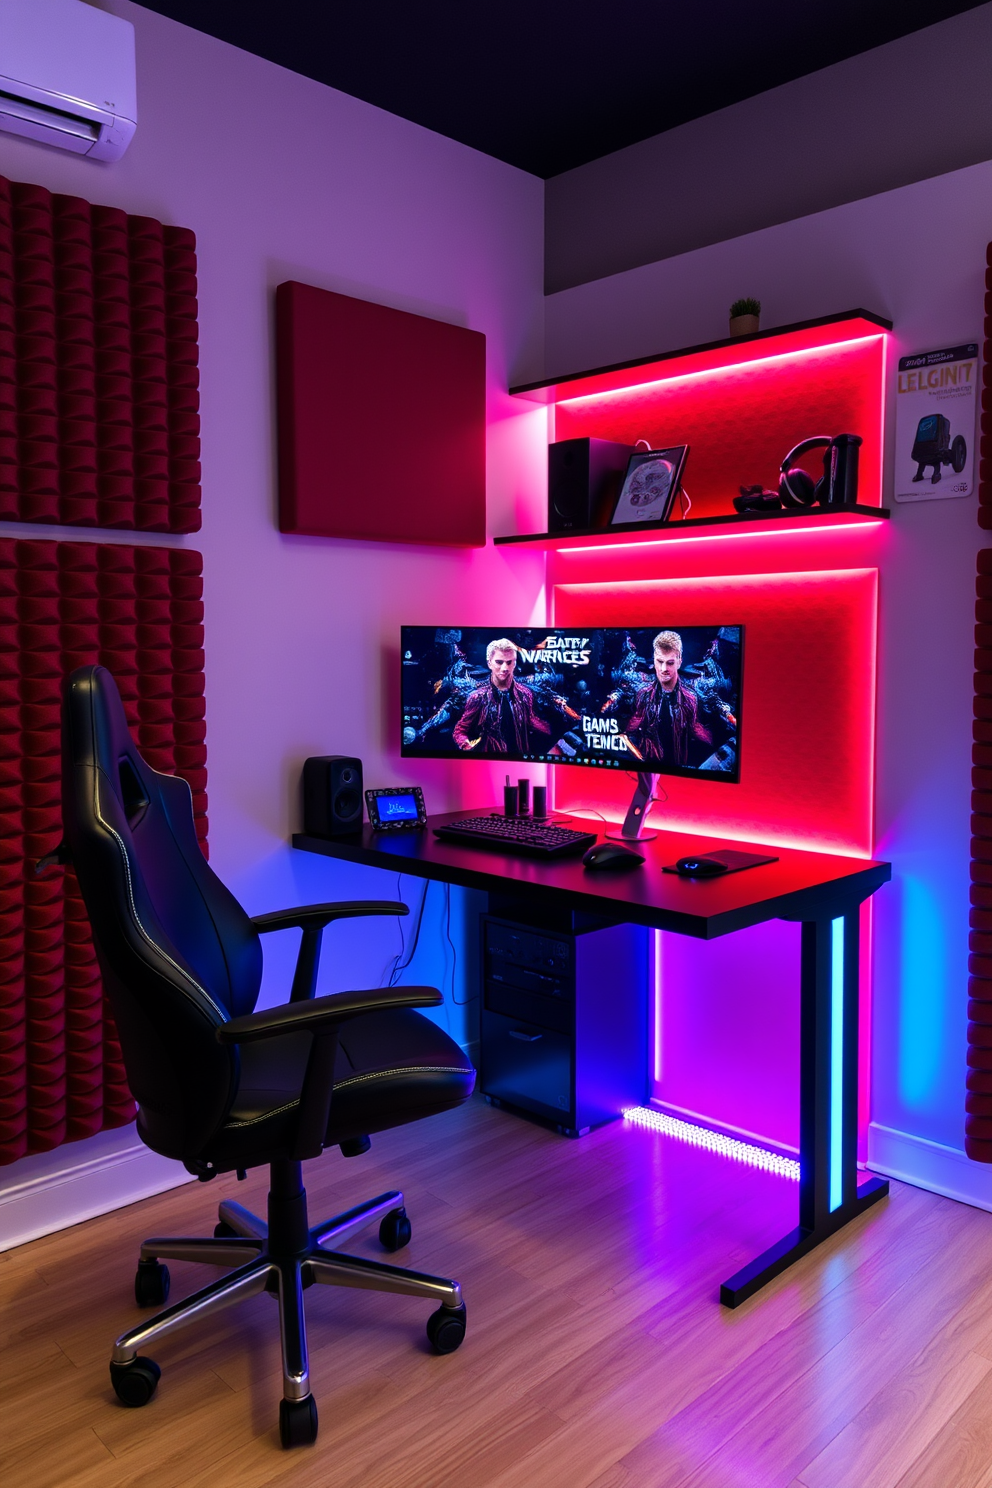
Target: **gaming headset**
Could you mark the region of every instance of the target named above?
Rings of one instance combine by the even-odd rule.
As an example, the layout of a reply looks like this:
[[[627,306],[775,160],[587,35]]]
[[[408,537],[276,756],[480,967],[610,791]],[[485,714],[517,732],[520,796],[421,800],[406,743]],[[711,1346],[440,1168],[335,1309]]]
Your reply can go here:
[[[780,468],[779,494],[783,507],[810,507],[819,502],[823,506],[849,505],[856,501],[857,491],[858,451],[863,441],[859,435],[842,434],[835,437],[818,436],[805,439],[795,446],[785,457]],[[816,483],[807,472],[793,463],[814,448],[824,448],[823,475]]]
[[[740,486],[740,496],[734,498],[733,504],[738,512],[767,512],[782,508],[809,508],[818,503],[824,507],[850,506],[856,503],[858,482],[858,451],[863,441],[859,435],[841,434],[835,437],[816,436],[805,439],[788,452],[781,464],[778,492],[767,490],[760,486]],[[803,455],[817,448],[823,448],[823,475],[816,481],[801,467],[794,463]]]

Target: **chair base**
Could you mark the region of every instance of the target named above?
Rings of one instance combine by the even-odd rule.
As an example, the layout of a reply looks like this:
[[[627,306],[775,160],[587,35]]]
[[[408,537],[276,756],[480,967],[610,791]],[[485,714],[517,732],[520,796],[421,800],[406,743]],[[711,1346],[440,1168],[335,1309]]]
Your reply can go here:
[[[316,1409],[310,1389],[303,1290],[314,1283],[399,1293],[431,1299],[440,1305],[427,1324],[428,1337],[437,1352],[449,1353],[461,1343],[465,1330],[465,1310],[458,1282],[352,1255],[330,1247],[379,1219],[393,1249],[410,1239],[401,1191],[389,1191],[311,1228],[308,1224],[299,1163],[273,1162],[267,1223],[236,1203],[225,1201],[219,1205],[219,1224],[213,1238],[153,1237],[142,1243],[139,1262],[147,1268],[171,1258],[235,1269],[218,1281],[163,1310],[118,1338],[112,1351],[111,1378],[118,1397],[129,1406],[143,1405],[153,1396],[159,1367],[140,1350],[200,1319],[267,1290],[278,1296],[283,1378],[280,1432],[285,1447],[314,1441],[317,1430]]]

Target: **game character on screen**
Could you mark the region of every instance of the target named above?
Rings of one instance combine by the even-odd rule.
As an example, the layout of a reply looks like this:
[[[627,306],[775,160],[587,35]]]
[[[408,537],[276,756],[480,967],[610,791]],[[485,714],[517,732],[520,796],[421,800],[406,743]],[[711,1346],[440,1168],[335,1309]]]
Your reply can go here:
[[[720,654],[722,644],[731,645],[722,628],[710,644],[701,661],[693,665],[685,665],[682,669],[683,675],[689,678],[697,699],[699,716],[704,725],[721,733],[736,732],[737,720],[734,710],[734,688],[722,664]]]
[[[424,742],[432,731],[443,730],[457,719],[467,699],[478,685],[480,669],[471,667],[460,644],[462,637],[461,629],[436,632],[436,645],[446,647],[449,654],[449,665],[444,675],[433,684],[434,695],[444,697],[439,706],[418,729],[409,728],[405,743]]]
[[[486,655],[490,678],[468,696],[463,713],[453,730],[454,741],[460,750],[485,755],[521,755],[540,751],[540,746],[532,740],[534,735],[550,735],[552,729],[536,714],[533,690],[514,678],[518,648],[506,637],[490,641]]]
[[[673,631],[661,631],[654,637],[653,648],[655,680],[636,694],[632,713],[625,732],[637,755],[647,761],[656,760],[670,766],[689,767],[691,745],[696,744],[709,748],[712,744],[712,736],[699,720],[697,698],[692,688],[683,683],[679,676],[682,659],[682,643],[680,635]]]

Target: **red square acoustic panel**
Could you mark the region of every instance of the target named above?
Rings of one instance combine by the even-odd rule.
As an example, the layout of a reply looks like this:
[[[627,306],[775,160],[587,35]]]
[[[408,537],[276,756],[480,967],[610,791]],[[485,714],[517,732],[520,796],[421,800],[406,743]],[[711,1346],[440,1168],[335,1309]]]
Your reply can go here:
[[[470,547],[485,545],[485,337],[479,332],[291,281],[279,286],[276,294],[279,428],[279,526],[286,533],[377,541]]]
[[[134,1114],[113,1021],[105,999],[85,911],[71,869],[56,868],[36,877],[33,865],[61,839],[60,702],[63,678],[79,665],[100,661],[114,675],[141,751],[155,770],[183,775],[191,786],[199,838],[207,836],[201,554],[189,550],[0,539],[0,1164],[129,1122]]]

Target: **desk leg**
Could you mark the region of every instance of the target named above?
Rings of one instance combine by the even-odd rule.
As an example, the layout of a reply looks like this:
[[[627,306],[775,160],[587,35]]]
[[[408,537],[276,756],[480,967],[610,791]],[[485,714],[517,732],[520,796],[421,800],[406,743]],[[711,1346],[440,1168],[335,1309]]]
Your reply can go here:
[[[837,918],[802,923],[801,978],[801,1049],[799,1226],[721,1285],[720,1302],[731,1308],[737,1307],[776,1276],[888,1193],[888,1181],[872,1177],[859,1185],[857,1166],[858,1065],[858,990],[860,931],[859,905]]]

